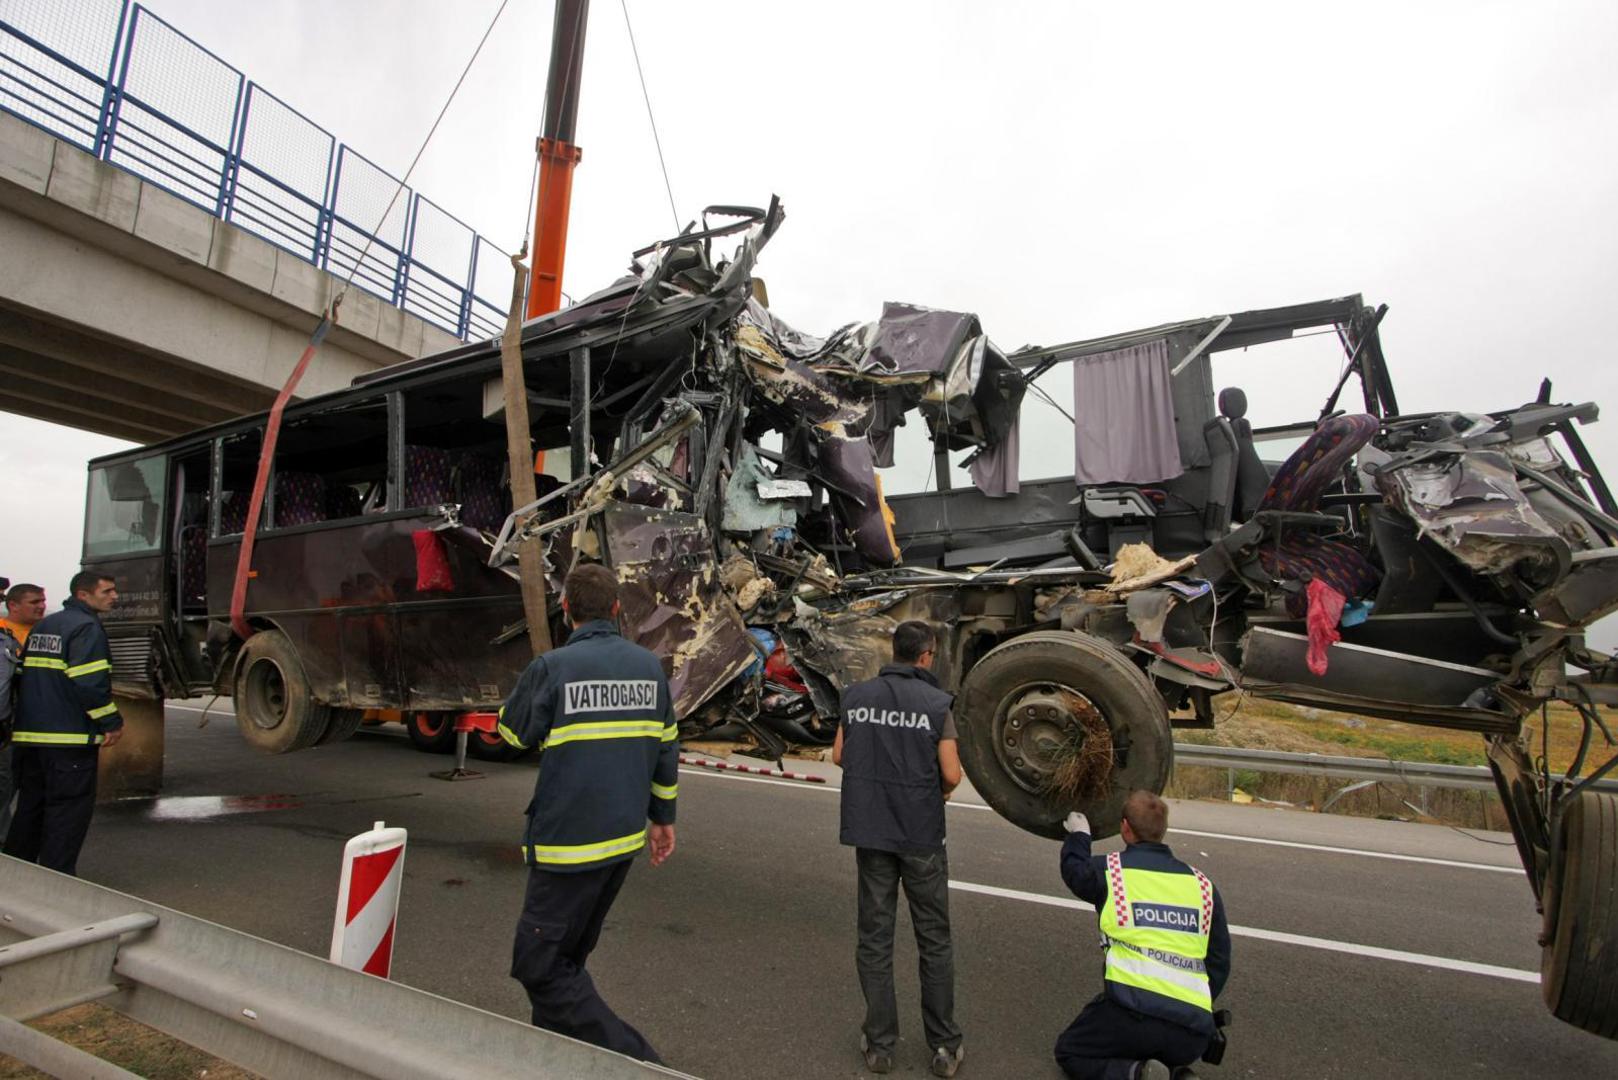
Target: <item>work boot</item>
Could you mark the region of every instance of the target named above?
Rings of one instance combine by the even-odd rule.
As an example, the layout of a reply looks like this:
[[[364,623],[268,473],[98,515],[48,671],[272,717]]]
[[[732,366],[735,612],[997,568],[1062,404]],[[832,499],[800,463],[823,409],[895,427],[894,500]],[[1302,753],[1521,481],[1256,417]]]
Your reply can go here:
[[[893,1052],[871,1049],[867,1036],[862,1032],[860,1040],[860,1046],[867,1069],[872,1073],[885,1074],[892,1070],[894,1062]]]
[[[1171,1080],[1171,1073],[1167,1065],[1157,1060],[1153,1059],[1138,1062],[1132,1076],[1132,1080]]]
[[[936,1047],[930,1066],[930,1070],[934,1076],[945,1078],[951,1078],[955,1076],[964,1056],[964,1043],[952,1051],[944,1047]]]

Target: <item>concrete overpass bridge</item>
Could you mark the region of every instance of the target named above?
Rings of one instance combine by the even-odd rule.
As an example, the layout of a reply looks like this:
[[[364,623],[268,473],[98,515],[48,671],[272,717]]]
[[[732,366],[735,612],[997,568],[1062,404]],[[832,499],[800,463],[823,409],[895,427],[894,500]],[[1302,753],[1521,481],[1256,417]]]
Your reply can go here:
[[[0,21],[0,410],[144,443],[269,406],[322,314],[352,273],[339,320],[299,390],[306,394],[337,388],[363,372],[498,332],[511,283],[508,257],[416,192],[404,189],[388,209],[399,182],[199,45],[131,0],[62,0],[8,8],[16,23]]]

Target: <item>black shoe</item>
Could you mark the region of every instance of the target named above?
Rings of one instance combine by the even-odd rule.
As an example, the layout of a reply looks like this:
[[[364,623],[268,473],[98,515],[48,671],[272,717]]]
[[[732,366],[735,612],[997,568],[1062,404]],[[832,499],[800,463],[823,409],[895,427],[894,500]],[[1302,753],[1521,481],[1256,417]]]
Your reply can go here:
[[[868,1039],[862,1032],[860,1046],[867,1069],[872,1073],[885,1074],[892,1071],[894,1063],[893,1052],[871,1049]]]
[[[964,1056],[964,1044],[960,1044],[953,1052],[943,1047],[936,1048],[930,1066],[930,1070],[934,1076],[947,1079],[954,1078]]]

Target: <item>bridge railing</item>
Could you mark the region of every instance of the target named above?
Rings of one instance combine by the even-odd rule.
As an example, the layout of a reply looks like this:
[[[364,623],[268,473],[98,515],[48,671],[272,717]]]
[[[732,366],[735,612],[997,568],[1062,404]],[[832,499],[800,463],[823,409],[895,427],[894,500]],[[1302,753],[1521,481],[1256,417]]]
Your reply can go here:
[[[499,334],[512,287],[508,255],[422,195],[405,187],[388,209],[400,181],[141,4],[128,0],[0,0],[0,108],[335,274],[463,339]]]

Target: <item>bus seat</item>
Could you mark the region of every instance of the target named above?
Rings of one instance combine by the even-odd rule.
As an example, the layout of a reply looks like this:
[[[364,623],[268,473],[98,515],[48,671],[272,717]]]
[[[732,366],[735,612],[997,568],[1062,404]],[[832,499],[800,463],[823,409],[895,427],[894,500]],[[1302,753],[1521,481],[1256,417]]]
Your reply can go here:
[[[325,495],[324,520],[337,520],[360,516],[363,511],[363,501],[358,490],[350,484],[338,484],[327,489]]]
[[[1217,417],[1204,425],[1204,436],[1210,455],[1209,481],[1203,520],[1204,538],[1209,542],[1217,541],[1228,532],[1232,520],[1238,473],[1238,444],[1230,421],[1223,417]]]
[[[275,527],[286,527],[311,524],[325,520],[325,479],[318,474],[299,472],[278,472],[275,477]]]
[[[1218,396],[1219,414],[1229,422],[1236,441],[1235,490],[1233,517],[1239,521],[1247,521],[1258,508],[1269,486],[1270,477],[1257,452],[1250,421],[1246,418],[1248,403],[1244,391],[1234,386],[1221,391]]]
[[[181,563],[181,604],[185,607],[199,606],[204,602],[206,587],[206,551],[207,531],[203,525],[190,525],[183,528],[180,535]]]
[[[509,499],[502,485],[504,462],[498,458],[468,452],[461,458],[459,466],[460,484],[461,521],[466,525],[492,532],[499,532],[510,509]]]
[[[228,491],[222,493],[220,508],[220,535],[240,534],[244,531],[247,517],[250,499],[249,493],[238,491]]]
[[[455,502],[452,478],[452,460],[449,452],[438,448],[406,445],[405,450],[405,504],[406,508],[431,507]]]

